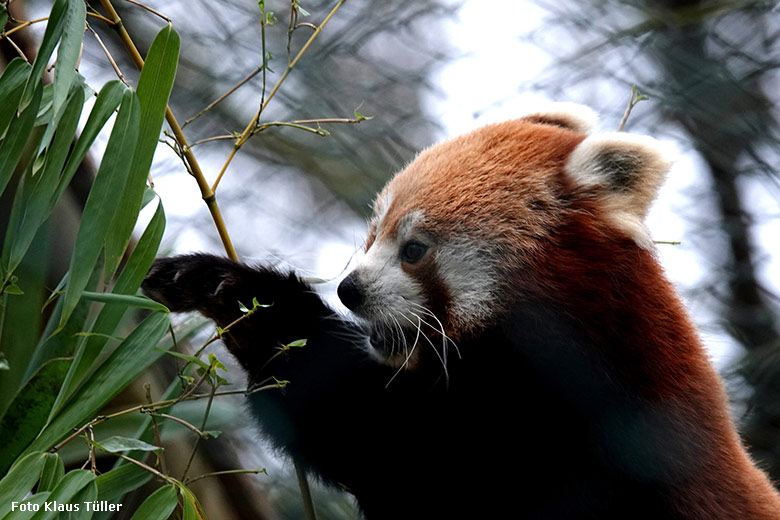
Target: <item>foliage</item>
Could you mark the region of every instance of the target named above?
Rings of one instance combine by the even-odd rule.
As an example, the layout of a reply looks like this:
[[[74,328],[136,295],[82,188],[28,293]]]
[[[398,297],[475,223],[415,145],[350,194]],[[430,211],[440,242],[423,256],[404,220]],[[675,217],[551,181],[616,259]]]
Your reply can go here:
[[[296,0],[291,0],[287,65],[273,88],[266,91],[265,76],[273,57],[263,52],[263,90],[257,113],[244,130],[230,136],[235,146],[213,183],[208,183],[182,130],[168,106],[180,49],[179,35],[165,16],[149,10],[168,22],[157,35],[143,59],[110,1],[101,0],[102,14],[82,0],[55,0],[48,18],[35,21],[13,20],[4,2],[0,4],[1,36],[17,49],[21,57],[11,61],[0,75],[0,193],[13,198],[0,261],[0,387],[10,392],[0,405],[0,476],[0,518],[58,518],[58,511],[48,511],[46,504],[61,504],[75,518],[105,518],[108,512],[94,509],[93,501],[115,503],[154,479],[158,486],[137,509],[131,518],[205,518],[204,509],[189,487],[191,482],[216,474],[265,472],[261,470],[231,470],[192,477],[187,475],[201,439],[219,436],[219,431],[205,429],[214,397],[283,388],[286,381],[271,381],[242,390],[221,391],[227,369],[212,352],[203,358],[206,347],[260,307],[255,299],[250,309],[242,305],[243,316],[215,333],[193,356],[169,350],[188,330],[173,334],[167,308],[136,293],[161,244],[166,222],[162,203],[156,201],[149,173],[165,119],[168,123],[167,141],[196,180],[229,256],[237,258],[216,201],[216,188],[238,150],[254,135],[275,127],[292,127],[323,136],[329,135],[320,123],[358,123],[372,118],[355,112],[354,118],[290,121],[262,121],[264,109],[314,40],[345,0],[338,1],[321,24],[298,23],[298,16],[309,16]],[[47,288],[44,248],[54,212],[88,153],[96,154],[98,136],[109,134],[84,207],[67,273],[51,292]],[[186,363],[157,402],[146,384],[147,402],[108,413],[106,405],[167,353]],[[94,90],[77,70],[86,29],[93,33],[119,77]],[[160,428],[176,422],[196,434],[184,473],[176,478],[166,469]],[[129,86],[108,50],[89,24],[95,19],[115,30],[126,50],[141,72],[135,89]],[[32,65],[13,42],[12,33],[31,24],[46,21],[46,29]],[[141,417],[135,435],[107,435],[97,426],[128,416]],[[60,450],[82,441],[89,455],[81,469],[68,469]],[[264,49],[266,28],[279,21],[262,1],[257,12]],[[206,402],[197,427],[180,406],[196,399]],[[132,238],[142,208],[156,203],[153,215],[137,241]],[[313,30],[296,55],[290,49],[293,32],[305,27]],[[96,454],[107,453],[118,459],[112,469],[100,475]],[[285,346],[276,355],[307,343],[301,340]],[[53,79],[46,71],[56,48]],[[310,497],[303,497],[312,512]]]

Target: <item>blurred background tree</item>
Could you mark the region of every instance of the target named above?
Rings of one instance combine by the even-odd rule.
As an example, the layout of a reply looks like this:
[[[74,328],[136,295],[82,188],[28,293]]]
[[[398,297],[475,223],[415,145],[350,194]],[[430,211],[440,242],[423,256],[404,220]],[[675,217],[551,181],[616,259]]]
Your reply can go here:
[[[649,223],[657,239],[683,242],[679,245],[659,244],[660,257],[682,292],[729,382],[736,414],[751,450],[776,480],[780,480],[780,341],[778,331],[780,201],[777,91],[780,19],[776,2],[632,0],[485,2],[436,0],[348,1],[293,72],[263,116],[264,122],[354,117],[356,112],[373,118],[355,125],[321,123],[328,137],[284,127],[271,128],[250,140],[229,168],[219,188],[219,201],[241,260],[290,265],[327,280],[322,290],[329,294],[363,239],[363,218],[375,193],[415,152],[438,139],[486,121],[517,116],[515,105],[533,105],[539,98],[587,103],[601,114],[604,130],[615,130],[634,84],[651,99],[634,109],[627,130],[651,134],[675,145],[682,155]],[[169,16],[182,37],[180,66],[170,105],[181,121],[189,120],[249,76],[235,92],[184,127],[212,181],[233,146],[233,134],[242,130],[259,106],[263,84],[273,85],[310,32],[306,25],[296,30],[287,49],[289,2],[265,0],[265,10],[273,13],[262,49],[260,11],[256,1],[150,0],[143,3]],[[244,428],[203,443],[203,463],[213,468],[268,466],[270,476],[211,478],[197,493],[212,494],[201,502],[219,518],[301,518],[297,488],[283,465],[260,453],[252,428]],[[208,250],[220,253],[221,245],[195,185],[174,153],[161,145],[152,174],[168,213],[167,246],[170,251]],[[129,2],[116,2],[125,24],[139,45],[149,45],[160,20]],[[85,46],[81,73],[106,79],[115,75],[98,46]],[[349,503],[335,496],[315,496],[321,518],[354,518]],[[335,4],[334,0],[302,2],[298,23],[318,23]],[[134,69],[112,32],[94,25],[132,84]],[[15,0],[11,5],[18,19],[31,19],[50,8],[50,0]],[[23,50],[35,31],[19,31],[14,40]],[[5,41],[0,48],[6,61],[17,54]],[[79,187],[73,184],[74,203],[77,208]]]

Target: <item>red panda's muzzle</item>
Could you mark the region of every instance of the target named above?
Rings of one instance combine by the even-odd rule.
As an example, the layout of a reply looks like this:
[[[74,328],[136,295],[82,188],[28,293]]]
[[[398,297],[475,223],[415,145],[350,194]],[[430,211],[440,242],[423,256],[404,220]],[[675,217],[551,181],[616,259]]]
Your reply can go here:
[[[337,290],[337,294],[342,303],[350,310],[354,312],[362,303],[364,299],[364,291],[355,270],[345,277],[339,285]]]

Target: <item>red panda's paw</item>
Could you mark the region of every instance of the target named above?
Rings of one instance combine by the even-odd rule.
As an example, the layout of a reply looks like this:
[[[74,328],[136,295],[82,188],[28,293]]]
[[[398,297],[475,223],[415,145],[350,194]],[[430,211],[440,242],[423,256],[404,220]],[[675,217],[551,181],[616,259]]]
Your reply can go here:
[[[197,310],[202,311],[208,307],[224,305],[228,299],[233,299],[227,294],[234,291],[240,277],[240,271],[245,268],[239,264],[228,259],[204,254],[194,254],[165,258],[159,258],[154,261],[141,287],[144,294],[168,307],[171,311],[178,312]],[[234,302],[238,312],[238,303]]]

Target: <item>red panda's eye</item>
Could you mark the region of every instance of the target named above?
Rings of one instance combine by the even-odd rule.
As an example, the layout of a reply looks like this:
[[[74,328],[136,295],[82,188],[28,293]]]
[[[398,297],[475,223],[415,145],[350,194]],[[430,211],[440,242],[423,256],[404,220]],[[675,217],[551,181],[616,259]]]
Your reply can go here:
[[[419,261],[424,256],[428,249],[428,246],[416,241],[409,241],[402,246],[400,258],[403,262],[413,264]]]

